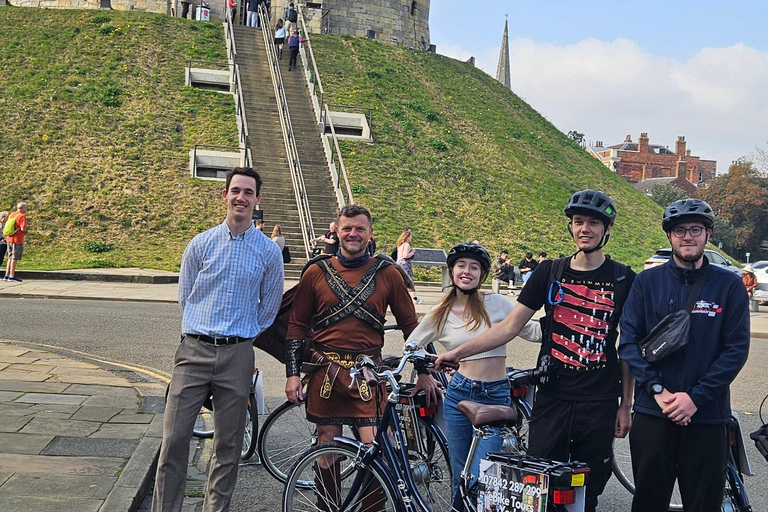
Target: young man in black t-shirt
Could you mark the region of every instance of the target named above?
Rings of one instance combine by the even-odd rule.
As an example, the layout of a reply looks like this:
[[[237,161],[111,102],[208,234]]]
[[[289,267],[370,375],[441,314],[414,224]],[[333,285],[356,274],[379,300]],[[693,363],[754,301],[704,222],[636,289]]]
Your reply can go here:
[[[566,260],[559,280],[552,279],[551,271],[561,260],[541,262],[532,273],[518,300],[518,304],[506,319],[475,339],[441,356],[438,361],[455,361],[499,346],[514,338],[536,311],[545,306],[548,313],[543,322],[544,337],[539,357],[548,356],[555,362],[555,373],[547,385],[539,386],[530,423],[529,455],[561,461],[579,461],[589,464],[590,474],[587,483],[585,511],[593,511],[611,473],[613,437],[625,437],[630,429],[633,382],[626,364],[619,362],[616,351],[617,325],[624,299],[614,293],[617,282],[626,280],[621,286],[622,294],[626,294],[635,274],[625,266],[615,263],[603,254],[602,248],[607,243],[616,214],[614,201],[600,191],[584,190],[573,195],[564,213],[570,218],[568,228],[577,248],[576,253]]]

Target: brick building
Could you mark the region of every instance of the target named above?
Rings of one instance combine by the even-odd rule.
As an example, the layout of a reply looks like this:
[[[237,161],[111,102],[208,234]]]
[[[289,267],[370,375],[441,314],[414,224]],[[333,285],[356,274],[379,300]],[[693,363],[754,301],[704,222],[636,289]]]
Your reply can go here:
[[[697,156],[692,156],[690,150],[686,148],[686,141],[684,136],[679,136],[676,142],[674,151],[670,150],[668,146],[650,144],[647,133],[643,132],[636,143],[631,140],[631,136],[627,135],[623,143],[611,146],[604,147],[602,142],[598,141],[592,146],[587,146],[587,151],[609,168],[630,183],[636,183],[655,178],[673,178],[677,181],[684,179],[697,187],[716,176],[716,161],[702,159]]]

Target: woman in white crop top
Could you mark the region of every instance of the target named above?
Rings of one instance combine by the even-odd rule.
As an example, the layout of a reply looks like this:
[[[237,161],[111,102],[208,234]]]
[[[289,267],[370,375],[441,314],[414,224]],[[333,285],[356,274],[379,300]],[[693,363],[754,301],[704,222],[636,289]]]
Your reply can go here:
[[[407,341],[417,343],[421,348],[436,340],[449,350],[475,338],[506,317],[515,306],[506,297],[496,294],[486,295],[478,290],[487,277],[491,262],[489,252],[482,246],[475,243],[460,243],[450,250],[447,260],[452,287],[411,334]],[[473,434],[472,425],[464,415],[455,408],[459,401],[468,400],[488,404],[511,405],[510,388],[506,376],[505,356],[506,348],[502,346],[490,351],[475,355],[461,361],[459,370],[453,375],[444,399],[444,415],[452,475],[453,497],[456,498],[460,474],[466,460]],[[482,441],[470,470],[477,477],[480,456],[489,451],[500,451],[502,440],[496,436]],[[418,377],[417,389],[425,389],[430,400],[435,400],[437,383],[431,376],[425,374]],[[529,322],[519,335],[530,341],[541,342],[541,330],[538,322]]]

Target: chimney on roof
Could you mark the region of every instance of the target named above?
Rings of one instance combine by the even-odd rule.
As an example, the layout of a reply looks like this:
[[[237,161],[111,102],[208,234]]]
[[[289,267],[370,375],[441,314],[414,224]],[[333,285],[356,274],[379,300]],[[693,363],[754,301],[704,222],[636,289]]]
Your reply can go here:
[[[632,142],[631,137],[631,135],[626,135],[624,143],[625,142]]]
[[[649,140],[647,132],[642,132],[638,140],[638,151],[641,153],[648,153],[649,149]]]
[[[678,157],[682,157],[686,156],[686,144],[685,137],[683,136],[678,136],[676,143],[676,149],[675,153]]]
[[[686,151],[686,156],[689,157],[691,156],[691,151],[692,150],[688,149]]]
[[[682,178],[687,179],[687,163],[682,155],[676,163],[676,174],[677,178]]]
[[[603,142],[598,140],[597,142],[596,140],[595,146],[597,147],[601,147],[602,149],[603,145]]]

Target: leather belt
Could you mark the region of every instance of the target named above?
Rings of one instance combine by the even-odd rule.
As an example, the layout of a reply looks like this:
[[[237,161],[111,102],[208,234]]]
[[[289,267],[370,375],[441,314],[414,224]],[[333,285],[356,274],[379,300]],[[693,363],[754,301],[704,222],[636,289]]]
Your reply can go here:
[[[246,338],[234,336],[220,337],[213,337],[204,335],[192,334],[185,334],[185,335],[216,346],[232,345],[244,342],[250,341],[254,338]]]

